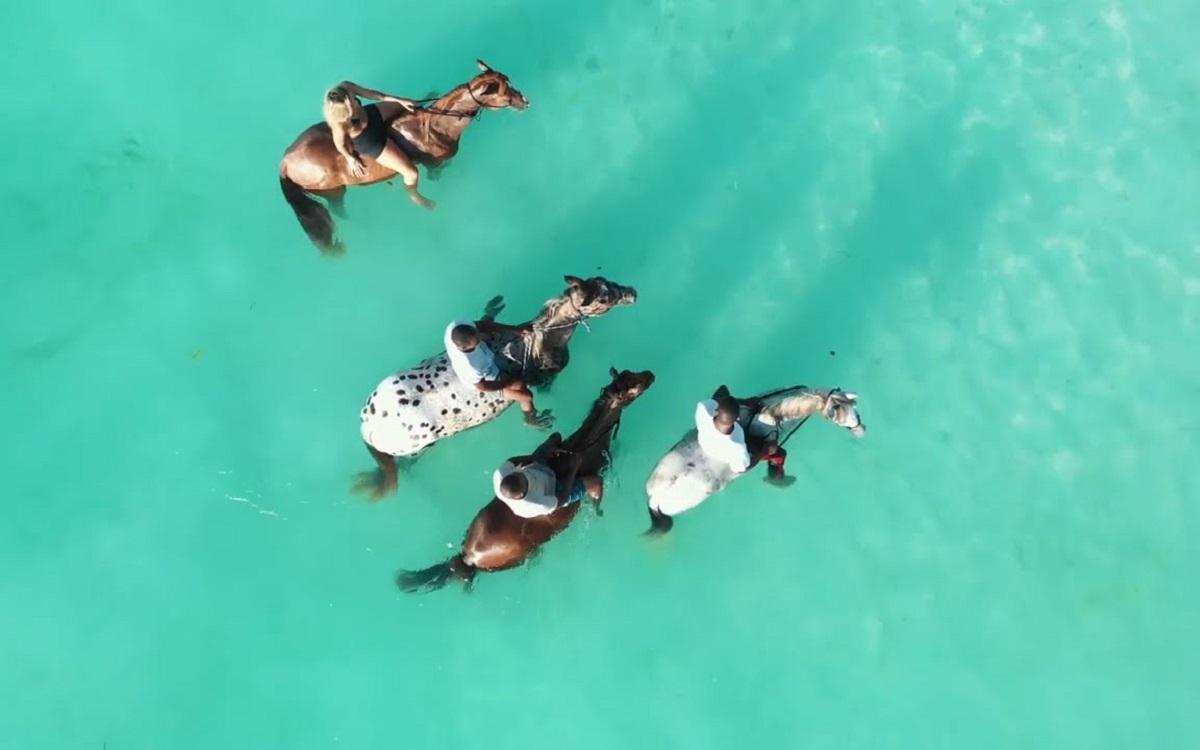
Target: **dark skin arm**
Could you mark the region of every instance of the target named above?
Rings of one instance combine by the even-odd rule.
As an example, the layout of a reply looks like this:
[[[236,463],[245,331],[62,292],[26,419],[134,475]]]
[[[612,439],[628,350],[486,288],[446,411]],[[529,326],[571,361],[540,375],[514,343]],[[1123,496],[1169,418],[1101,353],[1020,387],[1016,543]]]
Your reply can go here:
[[[577,474],[582,462],[582,455],[573,452],[568,459],[568,469],[563,481],[559,483],[556,494],[557,506],[562,507],[568,500],[572,486],[576,478]]]

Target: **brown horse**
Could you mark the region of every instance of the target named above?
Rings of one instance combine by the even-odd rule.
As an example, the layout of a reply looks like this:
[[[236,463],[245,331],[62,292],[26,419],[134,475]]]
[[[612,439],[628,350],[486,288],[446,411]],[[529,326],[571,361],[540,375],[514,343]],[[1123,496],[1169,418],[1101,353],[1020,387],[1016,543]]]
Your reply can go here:
[[[460,553],[441,563],[420,571],[401,571],[395,580],[401,590],[409,593],[430,591],[443,588],[452,580],[462,580],[469,589],[477,572],[494,572],[519,567],[552,538],[567,527],[576,515],[582,500],[560,507],[548,514],[534,518],[520,518],[501,500],[493,496],[492,500],[476,514],[468,530]],[[565,455],[578,454],[583,458],[576,476],[598,476],[609,467],[610,445],[619,425],[622,412],[653,384],[655,377],[649,370],[638,373],[610,369],[611,382],[604,388],[581,426],[561,444],[558,459],[551,459],[551,464],[560,478],[564,472],[561,463]],[[595,498],[594,502],[599,512],[600,500]]]
[[[280,182],[283,194],[312,242],[324,253],[340,254],[346,249],[335,237],[336,228],[330,210],[313,199],[312,194],[324,198],[335,212],[342,216],[345,187],[370,185],[395,178],[397,174],[371,159],[364,160],[368,170],[361,176],[352,175],[346,160],[336,148],[329,125],[323,121],[304,130],[287,149],[280,162]],[[388,122],[392,135],[414,164],[425,166],[428,171],[442,166],[457,153],[463,131],[485,109],[527,109],[529,102],[504,74],[494,70],[481,60],[477,60],[480,74],[424,107],[409,112],[402,110]]]

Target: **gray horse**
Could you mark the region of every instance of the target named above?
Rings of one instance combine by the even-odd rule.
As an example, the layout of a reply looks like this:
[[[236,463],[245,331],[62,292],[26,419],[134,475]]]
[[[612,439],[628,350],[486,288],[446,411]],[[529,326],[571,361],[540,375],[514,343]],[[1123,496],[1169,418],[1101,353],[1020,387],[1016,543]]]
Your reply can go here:
[[[697,506],[741,475],[733,473],[727,464],[713,460],[702,451],[697,441],[697,432],[693,426],[657,464],[646,484],[651,525],[648,534],[664,534],[672,529],[674,517]],[[813,414],[819,414],[827,420],[848,430],[857,438],[866,433],[856,407],[857,395],[837,388],[819,389],[797,386],[789,389],[767,393],[747,400],[761,402],[762,406],[754,413],[743,404],[740,410],[739,421],[746,433],[748,441],[772,439],[779,440]]]
[[[354,490],[378,499],[396,490],[398,480],[397,459],[408,459],[409,463],[430,446],[450,436],[492,420],[514,403],[498,391],[482,392],[457,380],[444,350],[409,369],[400,370],[379,383],[361,411],[361,436],[378,469],[357,475]],[[599,277],[584,279],[569,275],[564,277],[568,287],[562,294],[545,302],[538,316],[528,323],[533,332],[523,336],[506,334],[480,335],[497,355],[498,364],[506,371],[519,372],[527,386],[545,391],[569,362],[569,343],[578,325],[587,326],[586,320],[604,315],[615,307],[633,304],[637,298],[636,290]],[[504,308],[502,298],[496,297],[485,308],[484,319],[491,320]]]

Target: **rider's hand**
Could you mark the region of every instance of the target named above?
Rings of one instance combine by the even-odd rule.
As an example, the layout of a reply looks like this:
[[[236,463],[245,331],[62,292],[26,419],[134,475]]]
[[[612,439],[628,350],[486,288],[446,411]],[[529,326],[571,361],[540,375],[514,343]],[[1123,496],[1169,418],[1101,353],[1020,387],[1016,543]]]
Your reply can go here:
[[[351,174],[356,177],[361,177],[366,174],[367,169],[364,161],[358,156],[351,155],[347,157],[347,160]]]
[[[399,104],[412,113],[416,108],[416,104],[413,100],[401,97],[388,97],[387,101],[393,102]]]

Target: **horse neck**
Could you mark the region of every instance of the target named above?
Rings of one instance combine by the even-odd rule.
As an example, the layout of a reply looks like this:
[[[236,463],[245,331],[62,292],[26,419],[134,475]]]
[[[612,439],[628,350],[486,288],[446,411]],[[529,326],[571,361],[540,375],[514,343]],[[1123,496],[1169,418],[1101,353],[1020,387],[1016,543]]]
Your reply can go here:
[[[581,470],[588,469],[589,473],[600,470],[604,460],[597,461],[589,460],[590,456],[602,456],[606,453],[611,442],[612,434],[625,406],[614,403],[606,391],[595,402],[580,428],[563,443],[572,449],[583,451],[585,455],[585,462]]]
[[[806,418],[820,411],[824,405],[831,391],[829,390],[804,389],[777,402],[767,409],[778,419],[787,420]]]
[[[474,119],[481,107],[469,91],[470,82],[460,85],[432,103],[428,110],[430,118],[430,127],[447,137],[457,140]],[[450,115],[440,113],[455,113]]]

